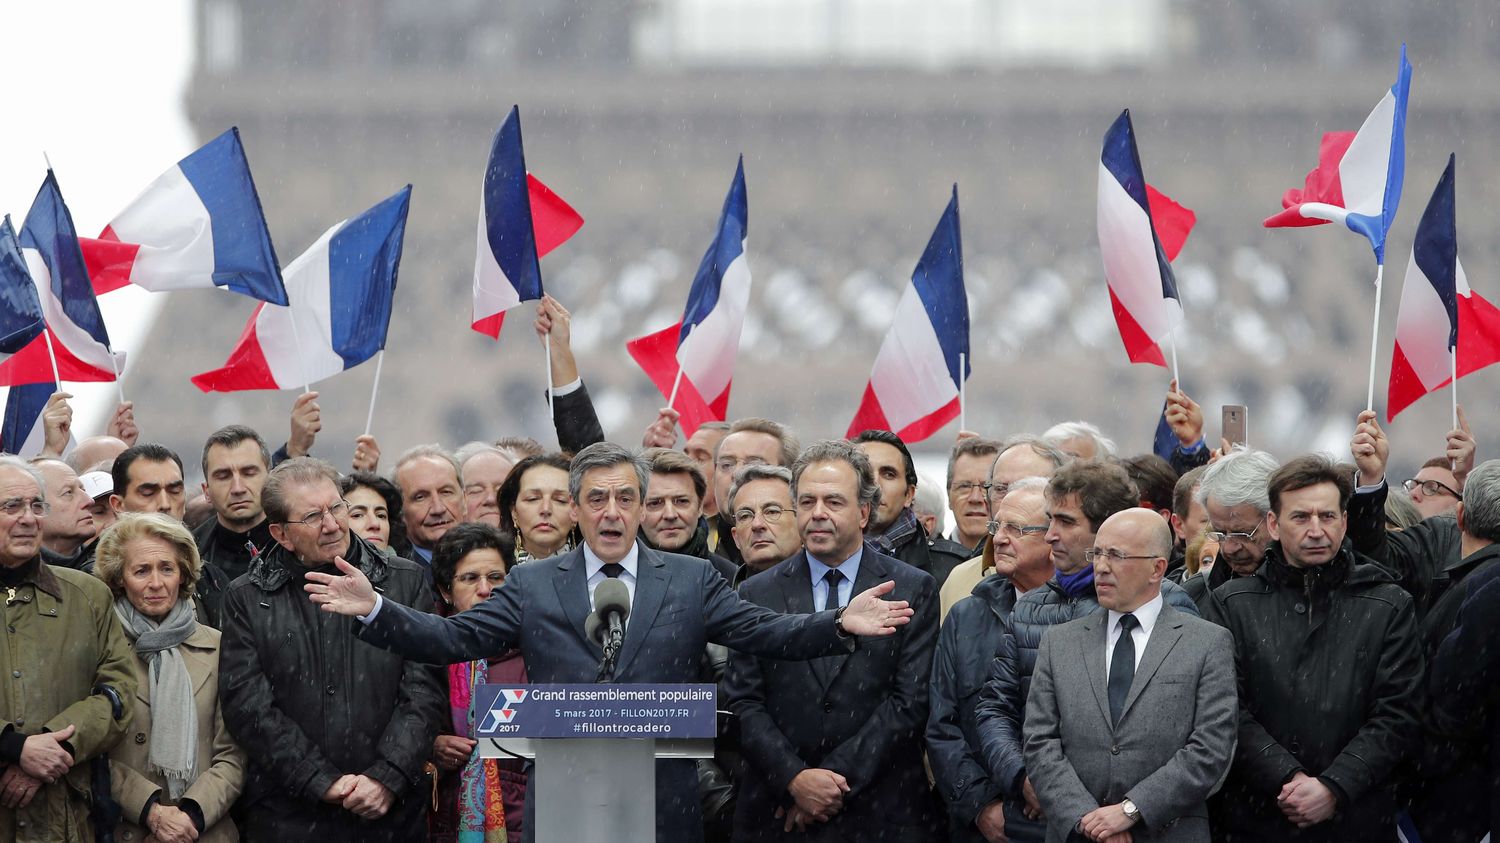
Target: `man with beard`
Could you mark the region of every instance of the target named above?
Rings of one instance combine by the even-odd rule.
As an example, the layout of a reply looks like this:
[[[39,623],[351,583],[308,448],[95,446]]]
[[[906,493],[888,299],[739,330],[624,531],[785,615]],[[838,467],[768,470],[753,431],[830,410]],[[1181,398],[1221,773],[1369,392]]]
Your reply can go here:
[[[954,568],[970,557],[968,550],[940,536],[929,536],[918,520],[912,508],[918,480],[914,462],[907,446],[896,434],[885,430],[865,430],[851,440],[869,459],[881,489],[880,505],[872,513],[866,536],[882,552],[928,573],[941,588]]]
[[[404,453],[397,461],[392,478],[400,491],[402,499],[402,515],[409,539],[419,562],[429,565],[432,551],[450,528],[467,518],[461,467],[454,456],[435,444],[417,446]]]
[[[41,555],[46,564],[80,570],[91,569],[97,531],[92,511],[93,500],[87,495],[77,474],[64,462],[55,458],[38,458],[31,461],[43,477],[48,510],[41,520]]]
[[[216,431],[208,437],[202,453],[203,493],[213,507],[214,517],[198,527],[193,533],[203,563],[216,569],[223,574],[226,583],[230,583],[247,572],[253,559],[270,548],[272,539],[261,501],[261,493],[270,469],[270,455],[264,440],[251,428],[241,425],[230,425]]]
[[[1182,587],[1202,611],[1211,598],[1212,591],[1232,578],[1251,576],[1260,567],[1264,554],[1272,539],[1265,525],[1270,505],[1266,483],[1278,466],[1275,459],[1263,451],[1242,448],[1225,455],[1204,470],[1196,497],[1202,503],[1209,521],[1205,528],[1208,539],[1218,543],[1221,550],[1211,570],[1184,579]]]

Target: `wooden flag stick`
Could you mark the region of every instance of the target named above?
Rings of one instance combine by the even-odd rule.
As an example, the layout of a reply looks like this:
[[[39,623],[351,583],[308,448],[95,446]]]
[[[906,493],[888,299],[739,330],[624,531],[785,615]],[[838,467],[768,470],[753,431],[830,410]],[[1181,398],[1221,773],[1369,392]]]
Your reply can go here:
[[[1383,279],[1383,263],[1377,265],[1377,274],[1375,282],[1375,294],[1374,309],[1372,321],[1372,332],[1367,395],[1367,411],[1373,411],[1373,403],[1376,373],[1376,361],[1378,350],[1379,319]]]
[[[960,351],[958,372],[959,376],[960,431],[967,430],[966,421],[966,379],[965,374],[966,354]]]
[[[51,330],[44,328],[43,333],[51,365],[54,381],[54,385],[56,389],[61,389],[61,382],[53,345],[52,334]]]
[[[115,354],[111,348],[107,347],[107,353],[111,362],[120,401],[122,405],[126,403],[126,399],[123,390],[122,377]]]
[[[1180,375],[1178,364],[1177,348],[1175,341],[1175,325],[1169,332],[1169,343],[1171,354],[1171,360],[1173,377],[1177,382],[1179,391],[1182,390]]]
[[[669,396],[668,407],[675,410],[675,403],[684,372],[684,368],[680,360],[678,360],[677,370],[671,392]],[[691,334],[693,326],[689,325],[683,343]]]
[[[549,414],[555,418],[553,379],[553,369],[551,357],[551,337],[550,331],[545,335],[544,346],[546,361],[547,395]]]
[[[377,354],[377,361],[369,409],[367,417],[367,421],[364,432],[366,436],[370,435],[372,428],[378,390],[383,362],[384,349],[382,348]]]

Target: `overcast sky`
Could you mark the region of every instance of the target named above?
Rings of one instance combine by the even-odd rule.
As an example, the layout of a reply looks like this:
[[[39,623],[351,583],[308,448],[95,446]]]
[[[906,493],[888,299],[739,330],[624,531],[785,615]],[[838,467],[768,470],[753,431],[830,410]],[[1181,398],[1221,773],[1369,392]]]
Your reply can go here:
[[[139,3],[70,0],[66,2],[10,4],[6,11],[6,58],[11,69],[10,114],[0,139],[0,213],[9,213],[18,230],[46,173],[43,152],[49,156],[80,235],[93,236],[152,180],[196,146],[181,102],[192,64],[192,3],[188,0],[155,0]],[[131,287],[108,295],[102,301],[107,328],[116,350],[136,350],[164,296]],[[75,437],[96,434],[117,397],[114,384],[65,386],[75,397]],[[123,386],[130,399],[129,363]]]

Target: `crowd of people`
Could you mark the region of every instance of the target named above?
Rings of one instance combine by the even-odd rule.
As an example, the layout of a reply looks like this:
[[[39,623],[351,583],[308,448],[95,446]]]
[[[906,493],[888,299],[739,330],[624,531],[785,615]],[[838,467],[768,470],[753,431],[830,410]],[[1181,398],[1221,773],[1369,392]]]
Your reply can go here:
[[[1419,472],[1392,493],[1387,438],[1369,411],[1353,422],[1348,463],[1206,443],[1202,410],[1173,384],[1163,413],[1178,442],[1170,458],[1125,455],[1091,423],[996,439],[960,432],[941,488],[922,479],[902,438],[883,429],[803,446],[786,426],[762,417],[702,425],[678,447],[675,411],[663,409],[636,450],[606,441],[567,344],[565,309],[545,298],[535,327],[552,338],[557,452],[524,438],[410,448],[382,475],[379,442],[362,436],[347,473],[314,456],[321,419],[315,392],[295,400],[289,439],[273,453],[257,431],[235,424],[208,434],[201,451],[202,495],[189,495],[182,457],[142,437],[124,404],[104,434],[69,444],[71,409],[59,394],[44,413],[47,452],[37,457],[0,456],[0,587],[6,595],[0,664],[0,840],[204,840],[515,841],[527,839],[538,811],[526,761],[481,754],[471,702],[479,684],[713,681],[726,712],[712,759],[657,762],[657,840],[974,841],[1396,841],[1477,841],[1500,826],[1500,461],[1480,462],[1466,424],[1449,433]],[[585,629],[597,585],[613,577],[632,598],[623,647],[607,667]]]

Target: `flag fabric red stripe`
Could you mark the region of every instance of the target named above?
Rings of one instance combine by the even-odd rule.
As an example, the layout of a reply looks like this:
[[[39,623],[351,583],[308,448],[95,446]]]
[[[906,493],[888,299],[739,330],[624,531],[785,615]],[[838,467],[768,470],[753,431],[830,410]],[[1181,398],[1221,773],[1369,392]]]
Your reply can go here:
[[[52,371],[45,336],[39,336],[19,352],[0,364],[0,385],[9,386],[53,382]],[[52,343],[60,379],[64,381],[81,382],[106,382],[115,380],[113,372],[99,369],[79,359],[54,337]]]
[[[1147,183],[1145,187],[1153,227],[1169,262],[1176,259],[1196,221],[1196,214]]]
[[[494,339],[498,339],[499,334],[503,326],[505,315],[505,311],[484,318],[472,324],[472,329],[488,336]]]
[[[875,392],[873,383],[868,382],[860,404],[845,436],[851,438],[866,430],[889,430],[889,422],[884,413],[878,397]]]
[[[96,296],[116,290],[129,285],[132,267],[139,249],[139,245],[119,242],[112,229],[106,227],[98,239],[79,237],[78,241]]]
[[[196,375],[191,378],[192,383],[204,392],[225,392],[279,388],[262,351],[255,331],[257,318],[266,303],[260,303],[251,315],[233,351],[223,367]]]
[[[1500,361],[1500,310],[1475,292],[1467,296],[1459,296],[1457,301],[1459,321],[1458,347],[1456,364],[1458,375],[1462,377]]]
[[[1328,220],[1303,216],[1297,207],[1302,203],[1315,202],[1344,207],[1344,200],[1339,170],[1339,165],[1358,132],[1325,132],[1320,142],[1318,165],[1308,173],[1303,189],[1290,188],[1283,195],[1282,202],[1284,210],[1263,221],[1263,227],[1300,227],[1326,224]]]
[[[528,192],[531,209],[534,235],[538,259],[543,257],[568,239],[582,227],[584,220],[569,204],[533,175],[527,173]]]
[[[896,433],[904,442],[916,442],[921,441],[935,434],[950,421],[959,416],[960,412],[960,402],[956,397],[947,405],[919,419]]]
[[[1387,422],[1392,421],[1397,414],[1429,392],[1410,364],[1398,342],[1393,349],[1386,413]],[[1450,378],[1444,381],[1438,388],[1451,382]]]
[[[1167,364],[1160,348],[1139,325],[1111,288],[1109,292],[1112,310],[1128,357],[1132,363],[1151,363],[1165,368]]]
[[[665,399],[670,397],[679,366],[676,355],[681,326],[680,322],[659,331],[626,342],[627,351],[652,381]],[[689,378],[683,377],[679,385],[674,407],[680,414],[679,422],[686,436],[691,437],[700,425],[707,421],[725,421],[729,389],[717,398],[713,407],[707,404]]]

